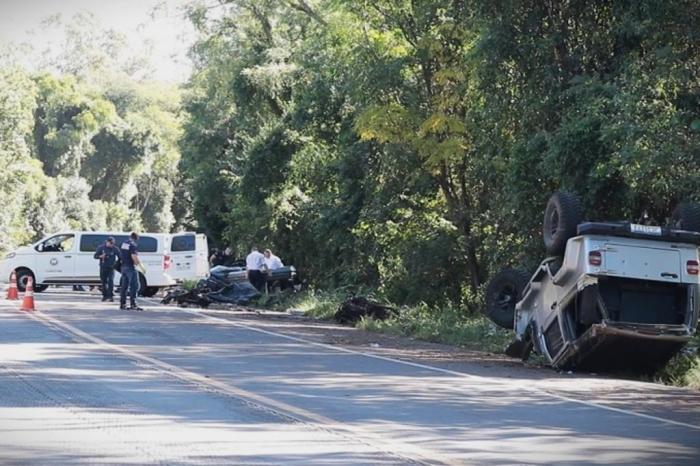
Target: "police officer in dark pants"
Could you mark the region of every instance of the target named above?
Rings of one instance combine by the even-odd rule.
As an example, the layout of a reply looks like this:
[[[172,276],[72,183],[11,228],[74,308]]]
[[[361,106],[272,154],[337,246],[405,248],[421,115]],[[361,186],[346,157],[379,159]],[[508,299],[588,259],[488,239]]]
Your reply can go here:
[[[99,246],[94,254],[94,258],[99,260],[100,272],[100,277],[103,297],[101,301],[114,301],[113,291],[114,287],[114,280],[115,266],[119,255],[119,251],[114,244],[114,237],[108,237],[104,244]]]
[[[126,297],[128,292],[130,300],[130,310],[135,310],[142,311],[143,309],[138,306],[136,302],[136,297],[139,287],[138,273],[135,268],[140,266],[140,261],[137,250],[139,235],[135,232],[131,232],[129,240],[123,242],[120,247],[121,266],[120,297],[120,309],[126,310]]]

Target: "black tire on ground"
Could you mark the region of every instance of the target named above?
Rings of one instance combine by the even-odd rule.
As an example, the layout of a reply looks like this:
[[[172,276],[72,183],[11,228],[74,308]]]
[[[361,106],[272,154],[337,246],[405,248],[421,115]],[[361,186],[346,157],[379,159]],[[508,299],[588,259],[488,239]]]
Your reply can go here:
[[[700,204],[688,202],[682,202],[677,205],[672,214],[672,228],[677,229],[696,232],[700,232]]]
[[[158,287],[145,287],[145,289],[143,292],[143,296],[148,297],[152,297],[156,295],[158,293],[159,289]]]
[[[515,308],[516,304],[522,296],[522,293],[528,283],[531,275],[522,269],[504,269],[493,277],[487,286],[486,295],[486,306],[485,313],[492,321],[503,328],[510,329],[514,328]]]
[[[553,194],[548,201],[545,212],[543,226],[543,237],[547,254],[554,256],[560,256],[564,255],[566,244],[569,239],[577,234],[577,227],[582,219],[582,212],[581,203],[578,197],[571,193],[561,191]]]
[[[26,284],[30,276],[34,284],[35,282],[35,278],[33,273],[28,269],[24,268],[16,269],[17,287],[19,292],[25,292],[26,288]],[[33,288],[36,289],[36,287]]]

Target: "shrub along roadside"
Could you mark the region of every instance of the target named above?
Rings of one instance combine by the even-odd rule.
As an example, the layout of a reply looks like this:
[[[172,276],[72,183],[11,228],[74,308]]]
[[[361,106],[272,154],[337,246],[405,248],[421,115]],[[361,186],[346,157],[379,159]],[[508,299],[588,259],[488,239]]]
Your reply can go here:
[[[408,336],[422,340],[456,345],[470,349],[476,349],[494,352],[502,352],[512,337],[511,332],[500,328],[482,316],[469,316],[452,305],[439,308],[422,304],[411,307],[404,307],[397,316],[383,321],[366,318],[357,323],[356,327],[365,330],[404,336]],[[296,309],[313,318],[324,320],[331,320],[342,302],[348,298],[348,289],[341,288],[331,291],[319,291],[311,290],[301,293],[284,297],[273,307],[277,309]],[[364,293],[357,292],[355,294],[372,297],[372,293]]]
[[[402,308],[399,315],[383,321],[367,318],[357,322],[356,327],[363,330],[411,337],[422,340],[459,346],[464,348],[499,353],[503,351],[512,338],[512,332],[498,327],[489,320],[480,315],[469,315],[454,306],[433,307],[423,304],[416,306]],[[331,320],[341,303],[348,298],[348,289],[343,288],[330,291],[309,290],[302,293],[285,296],[274,305],[274,309],[297,309],[304,312],[306,316],[323,320]],[[691,343],[664,368],[655,375],[654,381],[666,384],[700,389],[700,333]],[[355,293],[371,296],[371,293]]]
[[[678,386],[685,386],[691,388],[700,390],[700,333],[696,333],[694,339],[685,347],[681,353],[676,356],[656,375],[655,380],[662,383]]]
[[[355,326],[361,329],[412,337],[422,340],[450,344],[472,349],[501,353],[512,338],[512,333],[500,328],[482,316],[467,316],[454,307],[446,307],[439,310],[424,304],[404,309],[398,316],[383,321],[367,318],[362,320]]]

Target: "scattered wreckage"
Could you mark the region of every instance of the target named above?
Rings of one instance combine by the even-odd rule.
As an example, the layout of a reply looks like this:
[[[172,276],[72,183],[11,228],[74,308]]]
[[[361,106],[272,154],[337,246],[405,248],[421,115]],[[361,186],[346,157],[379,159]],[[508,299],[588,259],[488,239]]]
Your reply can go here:
[[[377,320],[384,320],[399,313],[396,308],[379,303],[362,296],[352,296],[341,304],[334,315],[334,319],[341,324],[348,324],[357,322],[366,317],[370,317]]]
[[[225,266],[215,266],[210,271],[210,275],[205,279],[201,280],[192,288],[179,287],[167,293],[161,302],[165,304],[176,303],[181,306],[194,306],[207,308],[211,303],[220,303],[238,305],[246,305],[256,299],[260,298],[261,294],[248,280],[245,267],[235,266],[231,267]],[[289,289],[298,290],[300,286],[296,269],[292,266],[288,266],[268,271],[266,275],[266,286],[272,291]]]
[[[505,269],[492,279],[486,290],[486,313],[496,324],[515,330],[515,341],[505,350],[508,355],[527,359],[532,350],[541,355],[555,368],[569,370],[654,372],[668,362],[694,336],[698,321],[700,205],[681,203],[673,213],[671,226],[666,227],[634,224],[629,222],[582,222],[582,208],[577,196],[560,191],[551,197],[546,208],[543,229],[546,250],[549,255],[531,276],[519,269]]]

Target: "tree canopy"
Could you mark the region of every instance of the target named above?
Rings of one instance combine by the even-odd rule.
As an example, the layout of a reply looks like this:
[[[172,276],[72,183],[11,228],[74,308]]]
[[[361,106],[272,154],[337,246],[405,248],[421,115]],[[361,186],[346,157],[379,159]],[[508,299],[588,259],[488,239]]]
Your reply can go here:
[[[700,197],[700,64],[698,23],[700,6],[696,0],[665,2],[659,0],[570,2],[399,0],[257,2],[230,0],[211,5],[192,5],[189,13],[201,36],[192,50],[196,70],[186,87],[184,105],[188,115],[181,142],[183,171],[191,194],[194,218],[214,240],[233,245],[242,255],[252,243],[269,246],[304,270],[313,284],[331,286],[358,284],[374,287],[396,302],[453,302],[476,308],[484,282],[495,269],[510,264],[534,265],[543,255],[540,237],[542,211],[548,195],[561,188],[581,195],[589,218],[650,218],[663,224],[676,202]]]
[[[17,65],[12,53],[0,53],[0,169],[5,183],[0,190],[0,200],[5,208],[0,218],[1,251],[63,229],[109,230],[143,229],[166,232],[176,227],[173,211],[175,184],[178,178],[177,167],[180,158],[179,143],[182,127],[180,92],[178,87],[147,81],[148,69],[138,67],[143,62],[128,56],[123,47],[125,39],[113,31],[102,29],[92,16],[82,13],[66,24],[66,42],[61,51],[40,70],[31,72]]]
[[[253,245],[270,248],[298,269],[316,287],[367,286],[395,303],[453,303],[471,311],[479,307],[484,284],[495,270],[507,265],[534,266],[544,255],[540,237],[542,210],[550,193],[561,188],[581,195],[588,219],[645,219],[663,224],[677,202],[700,199],[700,5],[698,0],[589,1],[453,0],[221,0],[189,3],[187,13],[199,36],[190,53],[195,67],[190,80],[179,88],[151,82],[146,58],[123,53],[123,36],[100,29],[90,17],[82,15],[69,24],[63,51],[38,74],[16,66],[7,53],[0,53],[0,169],[7,183],[0,187],[0,201],[11,207],[0,213],[2,249],[62,227],[168,230],[187,228],[205,232],[214,246],[230,245],[241,256]]]

